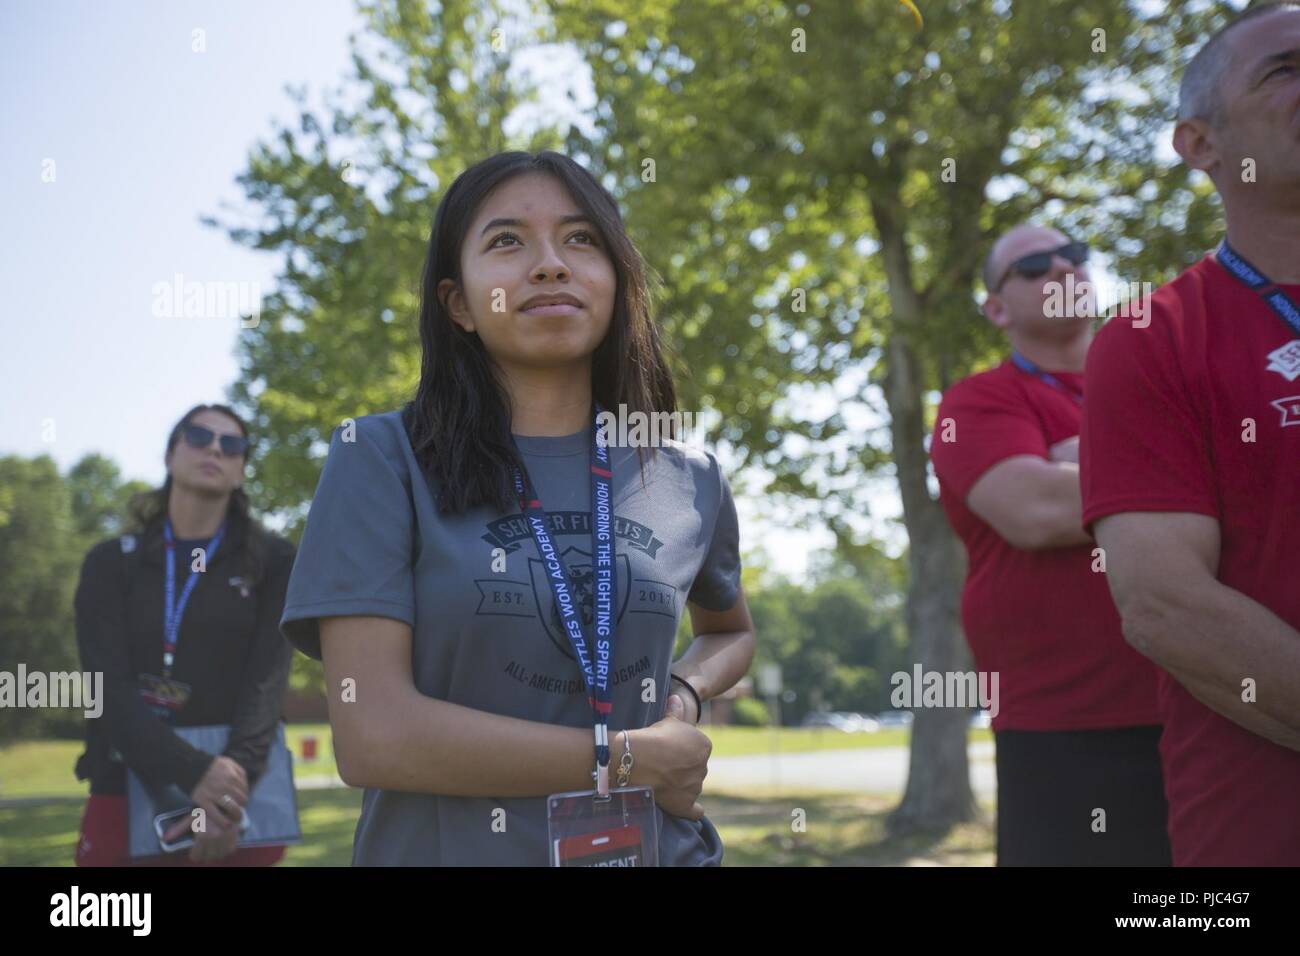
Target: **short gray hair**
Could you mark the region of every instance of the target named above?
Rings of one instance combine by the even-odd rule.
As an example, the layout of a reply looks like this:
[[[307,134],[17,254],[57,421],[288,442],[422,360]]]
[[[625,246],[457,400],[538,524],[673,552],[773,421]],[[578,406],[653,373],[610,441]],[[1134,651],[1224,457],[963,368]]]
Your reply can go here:
[[[1227,117],[1221,91],[1222,80],[1231,62],[1231,50],[1226,42],[1227,35],[1238,26],[1261,15],[1286,10],[1300,10],[1300,0],[1283,0],[1253,6],[1218,30],[1200,49],[1185,68],[1179,92],[1178,120],[1202,119],[1216,127],[1222,126]]]

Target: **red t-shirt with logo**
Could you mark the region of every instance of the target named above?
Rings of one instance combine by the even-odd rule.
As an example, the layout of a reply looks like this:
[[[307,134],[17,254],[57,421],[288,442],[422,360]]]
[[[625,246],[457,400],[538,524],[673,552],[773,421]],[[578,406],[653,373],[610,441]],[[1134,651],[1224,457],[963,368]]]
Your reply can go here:
[[[1015,548],[965,504],[970,488],[992,466],[1012,456],[1031,455],[1047,459],[1051,445],[1079,434],[1080,408],[1075,398],[1007,362],[949,387],[941,402],[930,451],[947,519],[964,544],[970,561],[962,596],[962,622],[979,671],[999,672],[1000,713],[992,720],[993,729],[1045,731],[1096,729],[1159,724],[1154,669],[1152,663],[1127,645],[1103,572],[1094,572],[1093,544],[1031,551]],[[1083,390],[1083,374],[1052,372],[1068,388]]]
[[[1300,339],[1257,294],[1237,281],[1209,256],[1154,293],[1146,329],[1123,317],[1109,322],[1098,335],[1087,360],[1086,381],[1090,400],[1084,416],[1081,463],[1085,524],[1121,512],[1191,512],[1217,518],[1221,537],[1218,580],[1263,605],[1293,627],[1300,628],[1300,354]],[[1161,746],[1175,865],[1300,865],[1300,753],[1270,742],[1209,709],[1160,668],[1159,697],[1164,727]],[[1300,285],[1283,286],[1293,300],[1300,303]]]

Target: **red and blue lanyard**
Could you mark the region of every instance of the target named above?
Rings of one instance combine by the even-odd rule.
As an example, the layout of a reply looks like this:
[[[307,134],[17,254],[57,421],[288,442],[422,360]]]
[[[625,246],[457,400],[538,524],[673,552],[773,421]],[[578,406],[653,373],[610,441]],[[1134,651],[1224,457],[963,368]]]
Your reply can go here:
[[[596,756],[597,793],[607,797],[609,788],[609,761],[608,720],[612,707],[610,680],[615,639],[615,597],[617,588],[611,491],[612,469],[604,432],[599,426],[600,405],[596,404],[592,432],[590,467],[594,593],[594,642],[589,640],[574,588],[547,525],[547,515],[525,470],[516,468],[514,480],[521,507],[544,565],[561,621],[582,671],[593,713],[593,732]]]
[[[1289,328],[1300,336],[1300,308],[1286,293],[1259,270],[1235,251],[1225,237],[1216,253],[1216,258],[1229,274],[1261,296]]]
[[[1044,370],[1018,352],[1013,350],[1011,360],[1016,367],[1062,393],[1069,395],[1077,403],[1082,405],[1084,400],[1083,392],[1079,389],[1064,382],[1056,376]]]
[[[175,539],[169,519],[165,519],[164,526],[165,557],[166,561],[164,593],[164,637],[163,678],[170,678],[182,618],[189,599],[198,579],[200,572],[192,570],[178,599],[175,593],[175,563],[174,559]],[[224,535],[225,527],[224,521],[204,550],[205,562],[212,559]]]

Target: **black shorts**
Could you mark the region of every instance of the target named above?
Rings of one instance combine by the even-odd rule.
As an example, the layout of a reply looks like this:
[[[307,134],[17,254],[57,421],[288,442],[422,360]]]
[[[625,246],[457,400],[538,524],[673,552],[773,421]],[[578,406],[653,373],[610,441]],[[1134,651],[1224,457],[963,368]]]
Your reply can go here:
[[[997,861],[999,866],[1167,866],[1172,863],[1167,831],[1167,808],[1158,748],[1161,727],[1146,726],[1099,730],[1047,732],[1007,730],[995,732],[998,794],[997,833]]]

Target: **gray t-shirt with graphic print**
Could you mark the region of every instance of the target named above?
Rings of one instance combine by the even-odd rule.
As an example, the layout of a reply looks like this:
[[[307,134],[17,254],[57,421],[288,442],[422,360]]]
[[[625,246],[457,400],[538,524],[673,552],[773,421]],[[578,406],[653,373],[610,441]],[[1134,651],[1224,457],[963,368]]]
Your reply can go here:
[[[419,468],[398,411],[358,418],[352,435],[336,427],[291,574],[280,628],[288,640],[307,655],[320,658],[318,617],[371,614],[403,621],[412,627],[414,682],[428,696],[511,717],[574,727],[591,727],[591,712],[580,668],[565,634],[534,541],[521,513],[498,514],[483,508],[458,516],[439,515],[429,480]],[[612,448],[618,622],[613,660],[611,731],[648,726],[663,718],[670,688],[669,669],[679,620],[687,600],[712,611],[732,608],[739,589],[738,524],[730,489],[713,456],[674,442],[646,455],[644,486],[635,448]],[[354,865],[548,865],[545,797],[462,797],[366,789],[354,846]],[[588,622],[592,613],[589,428],[572,436],[515,438]],[[660,865],[717,865],[723,854],[713,823],[675,817],[658,810]],[[649,678],[654,700],[642,701]]]

